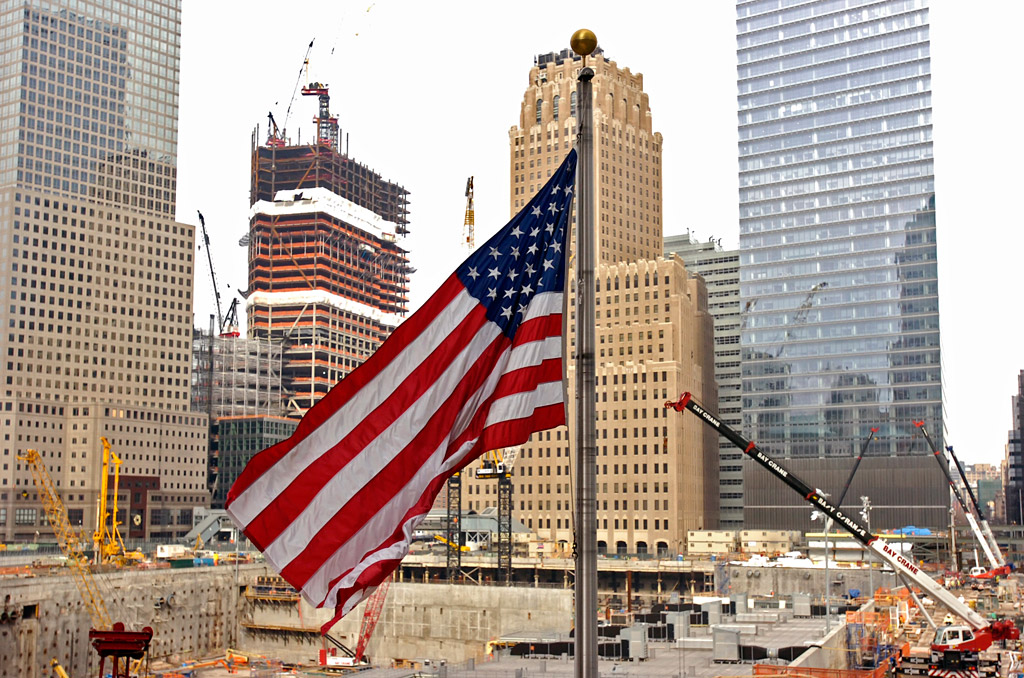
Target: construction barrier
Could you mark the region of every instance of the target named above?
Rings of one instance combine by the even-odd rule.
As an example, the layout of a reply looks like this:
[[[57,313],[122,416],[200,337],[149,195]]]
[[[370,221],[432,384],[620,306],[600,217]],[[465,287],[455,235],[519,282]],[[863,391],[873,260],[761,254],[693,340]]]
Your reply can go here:
[[[847,669],[836,669],[801,667],[761,664],[754,664],[753,676],[776,676],[790,678],[885,678],[887,667],[883,666],[869,670]]]

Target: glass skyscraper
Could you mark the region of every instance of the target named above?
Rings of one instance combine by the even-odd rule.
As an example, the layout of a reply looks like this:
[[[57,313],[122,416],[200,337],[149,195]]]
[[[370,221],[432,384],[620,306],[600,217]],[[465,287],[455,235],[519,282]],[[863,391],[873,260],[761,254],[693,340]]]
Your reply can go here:
[[[753,0],[737,3],[738,104],[743,420],[746,434],[777,455],[794,459],[850,457],[874,427],[881,429],[867,450],[871,457],[897,457],[928,452],[913,422],[923,420],[939,446],[944,442],[937,271],[928,12],[926,0]],[[914,473],[900,473],[871,496],[876,508],[890,495],[893,522],[909,518],[900,505],[939,509],[943,492],[917,497],[902,493],[899,483],[910,483]],[[943,521],[940,512],[913,513],[920,525]],[[806,465],[840,470],[845,478],[849,462]],[[930,458],[918,458],[923,470],[938,472]],[[917,466],[904,458],[897,466],[908,472]],[[757,497],[746,513],[758,512]]]

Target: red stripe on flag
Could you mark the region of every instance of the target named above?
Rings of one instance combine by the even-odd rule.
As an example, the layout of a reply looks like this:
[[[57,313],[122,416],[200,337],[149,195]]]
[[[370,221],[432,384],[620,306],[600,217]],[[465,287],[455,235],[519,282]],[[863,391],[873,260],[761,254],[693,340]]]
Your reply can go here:
[[[503,334],[481,354],[452,393],[436,410],[413,440],[349,500],[317,533],[309,545],[280,572],[290,583],[302,588],[311,575],[319,569],[325,560],[341,547],[403,487],[438,448],[451,431],[452,423],[470,396],[474,395],[488,375],[498,356],[509,349],[509,341]]]
[[[513,345],[516,346],[557,336],[561,338],[563,325],[561,314],[537,317],[523,322],[518,329],[513,340]]]
[[[565,403],[552,404],[533,409],[533,414],[526,418],[505,421],[488,426],[483,432],[481,439],[481,446],[486,450],[502,448],[525,443],[534,432],[566,425]]]
[[[398,327],[382,345],[357,369],[352,372],[306,413],[292,436],[254,456],[243,470],[229,492],[226,503],[227,507],[257,479],[269,470],[294,447],[333,415],[389,364],[465,289],[456,275],[452,274],[421,308]]]
[[[427,391],[488,322],[482,306],[477,306],[444,340],[432,354],[421,362],[419,367],[400,384],[381,384],[370,387],[395,390],[374,412],[305,470],[266,507],[245,529],[251,539],[270,544],[295,520],[323,487],[329,481],[390,426]],[[500,343],[507,345],[507,341],[499,335]]]

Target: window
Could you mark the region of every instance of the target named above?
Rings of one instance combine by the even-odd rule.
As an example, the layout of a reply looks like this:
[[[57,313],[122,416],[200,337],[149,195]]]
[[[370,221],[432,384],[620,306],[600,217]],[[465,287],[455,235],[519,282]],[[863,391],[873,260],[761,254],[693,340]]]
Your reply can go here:
[[[36,521],[37,510],[33,508],[17,508],[15,511],[15,525],[20,526],[34,525]]]
[[[570,117],[577,117],[577,92],[572,90],[570,98]]]
[[[553,114],[553,119],[557,121],[559,118],[559,114],[560,96],[556,95],[553,100],[553,104],[552,108]]]
[[[535,120],[538,125],[541,123],[542,114],[542,110],[543,100],[541,99],[537,99],[536,104],[536,109]]]

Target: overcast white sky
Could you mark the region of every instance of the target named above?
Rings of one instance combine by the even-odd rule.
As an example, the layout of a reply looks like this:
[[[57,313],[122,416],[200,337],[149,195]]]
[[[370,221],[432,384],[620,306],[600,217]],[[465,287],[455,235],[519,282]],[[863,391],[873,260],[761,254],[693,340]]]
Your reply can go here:
[[[330,84],[332,109],[349,139],[350,155],[410,190],[411,234],[404,243],[418,272],[412,278],[411,308],[416,309],[467,254],[460,249],[466,177],[475,175],[477,240],[481,243],[509,219],[509,128],[518,123],[519,107],[535,54],[563,49],[576,28],[592,28],[609,58],[644,75],[655,129],[664,135],[664,219],[666,236],[692,230],[699,238],[720,237],[725,248],[738,247],[737,160],[734,5],[731,1],[545,3],[532,9],[475,1],[208,2],[184,0],[178,170],[178,220],[198,226],[196,210],[203,211],[212,238],[214,263],[225,309],[233,289],[246,287],[246,251],[236,243],[247,230],[251,132],[258,124],[265,139],[267,111],[283,124],[308,43],[315,38],[308,79]],[[998,463],[1003,455],[1018,371],[1024,368],[1020,268],[1024,237],[1017,203],[1024,147],[1018,121],[1022,104],[1019,45],[1024,3],[967,3],[960,0],[933,0],[931,22],[941,314],[948,439],[965,461]],[[195,322],[204,328],[215,306],[205,252],[199,252],[195,272]],[[317,100],[298,96],[287,125],[291,138],[311,139]]]

